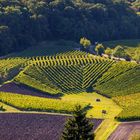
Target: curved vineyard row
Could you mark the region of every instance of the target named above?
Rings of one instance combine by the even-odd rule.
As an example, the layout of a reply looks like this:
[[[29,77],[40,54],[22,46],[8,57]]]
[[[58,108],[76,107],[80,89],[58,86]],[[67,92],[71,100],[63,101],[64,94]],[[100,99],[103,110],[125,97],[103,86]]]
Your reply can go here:
[[[102,92],[102,94],[108,95],[111,96],[118,96],[131,94],[140,92],[140,65],[138,65],[134,67],[129,70],[124,72],[104,83],[100,85],[101,84],[97,84],[96,86],[96,89]],[[112,72],[112,76],[114,73],[114,69]],[[126,69],[124,65],[124,70]],[[117,67],[116,68],[117,70]]]
[[[113,78],[117,77],[117,76],[126,72],[127,71],[132,69],[136,67],[138,65],[136,63],[132,63],[123,61],[120,61],[120,62],[113,64],[111,68],[100,78],[96,84],[99,85],[107,82]]]

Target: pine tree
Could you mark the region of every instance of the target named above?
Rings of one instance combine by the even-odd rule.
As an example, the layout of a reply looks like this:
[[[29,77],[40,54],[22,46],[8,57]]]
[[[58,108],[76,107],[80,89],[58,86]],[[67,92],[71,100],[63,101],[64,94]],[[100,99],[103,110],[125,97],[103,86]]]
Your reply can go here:
[[[86,117],[86,113],[82,108],[80,105],[77,105],[74,110],[73,113],[73,117],[68,120],[65,126],[64,130],[62,134],[62,140],[92,140],[94,139],[94,135],[92,131],[93,131],[93,124],[89,122],[89,121]]]

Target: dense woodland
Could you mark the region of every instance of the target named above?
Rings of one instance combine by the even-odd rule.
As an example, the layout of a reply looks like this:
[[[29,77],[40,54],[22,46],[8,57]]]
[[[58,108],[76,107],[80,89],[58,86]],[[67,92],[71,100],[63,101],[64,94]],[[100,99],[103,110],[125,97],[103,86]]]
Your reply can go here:
[[[115,40],[119,39],[140,38],[140,18],[139,14],[140,8],[140,0],[78,0],[0,0],[0,55],[4,55],[10,52],[22,50],[38,42],[46,40],[53,40],[62,39],[78,41],[80,37],[84,36],[88,38],[93,42],[96,41]]]

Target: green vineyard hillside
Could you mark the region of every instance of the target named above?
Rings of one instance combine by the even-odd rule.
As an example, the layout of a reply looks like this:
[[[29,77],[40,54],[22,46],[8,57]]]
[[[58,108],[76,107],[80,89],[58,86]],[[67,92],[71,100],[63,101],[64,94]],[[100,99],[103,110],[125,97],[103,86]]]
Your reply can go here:
[[[115,64],[98,80],[98,82],[96,84],[96,89],[102,92],[102,94],[104,94],[110,96],[118,96],[130,94],[136,93],[140,92],[140,65],[130,62],[119,62]]]
[[[107,59],[102,58],[98,56],[91,55],[84,52],[74,51],[76,52],[70,52],[59,54],[55,56],[37,57],[31,58],[31,60],[29,66],[24,69],[15,79],[15,81],[32,87],[42,91],[51,93],[52,94],[64,93],[77,92],[84,91],[97,81],[97,79],[101,77],[112,65],[114,61]]]

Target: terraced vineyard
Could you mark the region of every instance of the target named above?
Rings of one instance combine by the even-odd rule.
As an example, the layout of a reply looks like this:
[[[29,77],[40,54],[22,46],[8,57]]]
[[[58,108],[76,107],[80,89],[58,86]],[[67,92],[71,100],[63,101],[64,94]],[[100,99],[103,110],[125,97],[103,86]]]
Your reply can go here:
[[[55,56],[43,57],[39,57],[31,58],[30,65],[23,70],[15,79],[15,81],[32,87],[45,92],[50,92],[48,93],[54,94],[72,92],[77,92],[84,91],[97,81],[98,78],[111,67],[114,62],[114,61],[89,54],[87,54],[84,52],[74,51],[76,52],[68,52],[64,54],[59,54]]]

